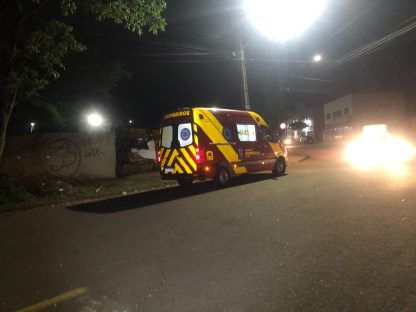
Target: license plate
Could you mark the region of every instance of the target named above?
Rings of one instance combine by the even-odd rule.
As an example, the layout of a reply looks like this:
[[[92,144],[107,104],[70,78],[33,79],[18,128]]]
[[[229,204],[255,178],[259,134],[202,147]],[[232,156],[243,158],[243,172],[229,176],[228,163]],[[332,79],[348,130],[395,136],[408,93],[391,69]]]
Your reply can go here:
[[[173,172],[173,168],[169,167],[166,167],[165,169],[165,173],[172,173]]]

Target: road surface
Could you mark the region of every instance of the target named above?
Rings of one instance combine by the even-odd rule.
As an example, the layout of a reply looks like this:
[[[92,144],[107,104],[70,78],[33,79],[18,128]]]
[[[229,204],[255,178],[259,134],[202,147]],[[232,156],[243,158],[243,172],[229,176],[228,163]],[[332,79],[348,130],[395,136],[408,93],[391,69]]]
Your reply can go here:
[[[209,183],[199,183],[189,193],[176,188],[160,190],[78,207],[41,209],[0,217],[0,311],[14,311],[19,309],[53,311],[214,311],[416,311],[416,180],[413,168],[406,168],[393,173],[380,171],[366,172],[355,170],[341,161],[337,151],[313,145],[310,158],[290,166],[286,176],[274,179],[267,173],[237,180],[230,188],[217,190]]]

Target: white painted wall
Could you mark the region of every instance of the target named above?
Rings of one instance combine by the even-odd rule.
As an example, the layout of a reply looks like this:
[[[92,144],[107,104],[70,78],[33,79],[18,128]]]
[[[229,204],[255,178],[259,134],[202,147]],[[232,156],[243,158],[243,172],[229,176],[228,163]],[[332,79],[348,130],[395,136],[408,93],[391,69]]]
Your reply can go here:
[[[325,124],[326,128],[333,125],[345,122],[352,116],[353,108],[353,95],[348,95],[334,101],[328,103],[324,105],[324,116]],[[341,116],[338,117],[334,117],[334,113],[338,113],[336,112],[341,112]],[[345,109],[348,109],[349,113],[345,115]],[[330,117],[328,120],[328,114]]]

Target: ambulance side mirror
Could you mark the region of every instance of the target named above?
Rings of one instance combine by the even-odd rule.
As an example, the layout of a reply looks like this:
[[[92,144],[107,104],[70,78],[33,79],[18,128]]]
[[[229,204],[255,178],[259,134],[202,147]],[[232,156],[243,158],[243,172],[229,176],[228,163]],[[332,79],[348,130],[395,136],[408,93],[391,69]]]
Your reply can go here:
[[[266,142],[272,142],[272,138],[269,134],[265,134],[263,137],[263,140]]]

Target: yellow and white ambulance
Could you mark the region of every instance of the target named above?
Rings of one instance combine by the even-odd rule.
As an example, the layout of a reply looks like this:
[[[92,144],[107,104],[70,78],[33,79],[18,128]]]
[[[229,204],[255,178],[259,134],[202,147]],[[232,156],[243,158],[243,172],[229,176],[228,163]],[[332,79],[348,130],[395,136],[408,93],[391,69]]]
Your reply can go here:
[[[284,146],[279,143],[275,135],[261,116],[254,112],[201,107],[180,109],[163,116],[161,123],[161,136],[157,152],[157,161],[160,167],[160,172],[162,179],[176,179],[181,186],[190,185],[195,180],[215,179],[222,186],[227,185],[232,177],[243,174],[266,171],[271,171],[277,175],[283,175],[286,170],[286,164],[287,152]]]

